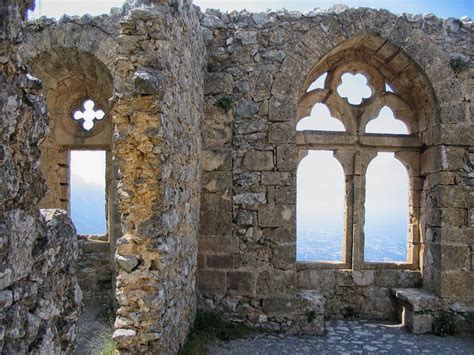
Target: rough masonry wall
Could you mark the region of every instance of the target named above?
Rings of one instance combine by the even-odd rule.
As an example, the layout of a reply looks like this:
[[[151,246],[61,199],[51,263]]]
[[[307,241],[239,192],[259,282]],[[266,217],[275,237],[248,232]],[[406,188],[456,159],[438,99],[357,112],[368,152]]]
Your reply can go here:
[[[117,284],[117,300],[119,305],[114,336],[120,348],[134,353],[143,352],[176,353],[183,343],[195,314],[195,279],[201,179],[201,145],[200,128],[202,119],[204,46],[200,32],[197,10],[187,1],[170,1],[168,5],[153,1],[139,1],[121,21],[121,33],[118,39],[118,57],[115,68],[114,143],[114,155],[117,160],[119,179],[118,199],[122,217],[121,224],[123,236],[117,240],[116,260],[118,265]]]
[[[115,55],[116,42],[122,10],[115,9],[112,14],[95,17],[89,15],[69,17],[65,16],[58,20],[43,18],[28,22],[26,29],[26,40],[20,48],[20,55],[29,65],[32,74],[43,82],[43,90],[49,114],[49,132],[41,146],[41,167],[48,186],[48,192],[39,203],[41,208],[60,208],[70,210],[69,198],[70,194],[70,150],[89,150],[98,149],[106,151],[106,188],[108,229],[105,236],[79,236],[79,268],[77,276],[85,304],[114,304],[114,268],[115,240],[120,233],[120,217],[117,213],[115,200],[116,180],[111,152],[112,140],[112,122],[109,100],[113,92],[113,81],[111,72]],[[71,119],[71,112],[80,107],[86,98],[92,98],[98,107],[106,112],[105,119],[96,123],[92,132],[84,132],[78,123]]]
[[[291,324],[297,304],[295,294],[297,289],[316,289],[326,297],[326,316],[360,315],[381,318],[393,318],[397,311],[390,287],[418,287],[422,280],[419,272],[388,270],[328,270],[300,267],[295,264],[296,244],[295,218],[297,164],[295,123],[298,101],[306,89],[305,85],[315,65],[330,51],[345,41],[359,35],[368,34],[381,38],[380,44],[371,50],[387,56],[383,72],[390,84],[406,88],[405,94],[413,95],[425,76],[432,85],[434,94],[417,108],[430,124],[422,142],[428,147],[420,162],[425,180],[421,202],[422,212],[422,267],[424,287],[441,296],[452,296],[468,305],[473,303],[472,234],[473,230],[472,211],[474,204],[469,194],[472,184],[472,164],[468,160],[469,148],[474,144],[470,94],[466,83],[472,63],[469,56],[469,40],[472,36],[471,21],[453,19],[441,20],[431,16],[396,16],[385,11],[339,7],[326,12],[315,11],[304,15],[287,11],[252,14],[243,11],[226,14],[209,10],[201,19],[208,50],[208,62],[205,85],[206,107],[203,129],[203,185],[199,247],[198,287],[200,307],[220,310],[232,318],[286,330]],[[417,81],[402,58],[412,58],[418,71]],[[372,45],[361,40],[359,45]]]
[[[39,166],[40,152],[38,147],[47,132],[48,122],[46,107],[41,92],[41,82],[29,75],[26,67],[18,58],[18,46],[23,39],[23,22],[27,8],[32,5],[29,1],[9,0],[0,3],[0,186],[0,350],[1,354],[38,353],[58,354],[73,351],[77,329],[76,324],[81,308],[81,293],[75,277],[78,248],[74,227],[66,213],[56,210],[43,210],[41,214],[38,208],[38,202],[45,192],[45,187]]]

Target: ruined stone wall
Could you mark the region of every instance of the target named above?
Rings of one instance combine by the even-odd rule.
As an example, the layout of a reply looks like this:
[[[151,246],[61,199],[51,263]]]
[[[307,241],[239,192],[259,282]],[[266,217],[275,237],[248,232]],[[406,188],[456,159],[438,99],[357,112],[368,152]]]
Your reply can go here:
[[[5,354],[18,353],[39,353],[58,354],[73,351],[77,331],[76,324],[81,308],[81,293],[75,277],[78,249],[74,227],[66,213],[56,210],[43,210],[41,214],[38,208],[39,201],[46,191],[43,178],[39,167],[40,151],[38,147],[44,138],[48,128],[47,110],[41,92],[41,82],[28,74],[27,67],[18,58],[18,47],[23,40],[23,23],[27,8],[31,6],[30,1],[8,0],[0,3],[0,158],[0,320],[0,352]]]
[[[119,31],[119,19],[123,11],[116,9],[111,15],[94,17],[87,15],[80,17],[63,16],[60,20],[43,18],[28,22],[26,29],[26,40],[20,48],[20,55],[29,66],[33,75],[43,81],[43,93],[45,97],[50,119],[48,135],[41,145],[41,166],[48,188],[48,192],[39,203],[41,208],[60,208],[70,211],[70,150],[106,150],[106,190],[107,232],[101,237],[79,236],[79,270],[77,276],[86,304],[114,304],[114,267],[113,256],[115,252],[114,241],[120,233],[120,225],[115,203],[116,177],[111,151],[112,147],[112,120],[109,103],[113,90],[113,79],[111,74],[116,46],[115,39]],[[73,110],[81,109],[85,99],[93,99],[97,109],[102,109],[106,116],[100,121],[96,121],[92,130],[88,133],[82,129],[81,123],[72,119]]]
[[[86,305],[91,304],[98,304],[110,306],[114,304],[114,288],[112,284],[114,270],[110,258],[110,243],[99,236],[93,236],[83,235],[78,237],[79,250],[77,279],[83,295],[83,301]]]
[[[339,7],[327,12],[312,12],[304,15],[285,11],[260,14],[208,11],[201,19],[208,50],[208,63],[205,84],[205,116],[203,128],[203,182],[198,262],[198,296],[201,307],[220,310],[232,318],[281,329],[291,328],[298,302],[297,289],[314,289],[326,298],[326,316],[359,315],[380,318],[393,318],[398,310],[390,292],[391,287],[424,287],[438,295],[471,304],[473,300],[472,231],[472,199],[469,194],[472,184],[472,165],[468,159],[473,140],[471,101],[472,91],[466,86],[471,66],[468,39],[472,37],[471,22],[452,19],[441,20],[432,16],[396,16],[385,11]],[[424,152],[417,164],[421,167],[421,181],[420,212],[417,230],[420,238],[415,254],[420,250],[421,269],[401,271],[396,265],[369,270],[359,261],[347,270],[316,267],[296,263],[296,189],[297,147],[308,143],[297,140],[295,125],[298,114],[298,102],[317,73],[317,64],[327,68],[358,57],[377,67],[389,83],[398,89],[397,93],[409,102],[421,126],[419,135]],[[339,54],[329,58],[327,54],[335,51]]]
[[[133,352],[176,353],[184,342],[195,313],[195,279],[201,179],[201,122],[202,118],[204,46],[199,30],[198,11],[187,1],[170,1],[168,5],[149,1],[138,1],[121,21],[121,33],[118,39],[118,53],[115,65],[114,156],[117,160],[119,177],[118,199],[121,213],[122,237],[117,240],[116,260],[118,265],[117,284],[117,300],[119,305],[114,336],[121,348]]]
[[[61,117],[61,101],[99,82],[93,93],[102,92],[104,103],[113,84],[110,124],[113,187],[108,200],[121,210],[109,214],[110,245],[117,267],[116,294],[118,307],[115,337],[121,349],[133,352],[177,352],[183,342],[195,312],[196,288],[199,307],[221,311],[229,318],[275,329],[322,333],[325,317],[358,316],[394,319],[398,307],[390,289],[422,287],[433,295],[442,297],[460,313],[473,306],[473,202],[470,194],[473,183],[473,131],[471,105],[472,90],[467,83],[472,71],[471,51],[472,25],[471,20],[441,20],[431,16],[396,16],[383,10],[335,8],[326,12],[314,11],[304,15],[286,11],[251,14],[244,11],[225,14],[212,10],[203,15],[186,0],[140,0],[127,2],[122,9],[100,17],[64,18],[58,22],[43,20],[32,22],[21,56],[36,66],[54,100],[48,101]],[[355,246],[346,252],[347,260],[337,267],[296,262],[296,168],[304,152],[314,146],[313,138],[296,132],[295,126],[302,113],[307,86],[324,71],[336,71],[339,65],[355,62],[354,72],[368,64],[393,88],[412,116],[413,144],[376,140],[397,153],[408,147],[412,153],[408,168],[411,175],[410,238],[411,263],[404,265],[367,265],[359,255],[351,259],[352,251],[363,246],[364,198],[347,205],[356,212],[347,228]],[[347,182],[360,191],[364,189],[364,172],[371,155],[360,151],[378,147],[361,137],[359,116],[347,132],[352,144],[332,138],[324,142],[334,150],[350,145],[352,159],[342,160]],[[99,269],[105,246],[83,242],[82,262],[93,270]],[[84,76],[87,86],[72,84],[58,93],[58,83],[76,70],[74,56],[84,63],[74,77]],[[86,143],[84,136],[71,143],[61,133],[50,141],[53,152],[60,141],[69,148]],[[55,200],[68,194],[64,181],[54,180]],[[110,143],[99,136],[90,140],[91,147]],[[100,275],[96,273],[89,286],[100,284]],[[317,320],[309,325],[308,316]],[[110,76],[99,73],[110,70]]]

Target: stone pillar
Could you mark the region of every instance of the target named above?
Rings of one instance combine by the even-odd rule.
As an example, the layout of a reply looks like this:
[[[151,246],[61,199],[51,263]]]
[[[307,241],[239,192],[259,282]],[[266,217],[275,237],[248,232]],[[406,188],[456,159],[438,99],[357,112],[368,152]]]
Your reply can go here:
[[[201,175],[201,123],[203,108],[203,73],[204,47],[199,28],[197,9],[186,6],[156,6],[149,1],[139,7],[132,7],[121,25],[121,33],[118,39],[113,117],[113,156],[117,169],[117,197],[121,218],[121,236],[116,243],[116,294],[119,307],[115,324],[116,330],[113,336],[120,350],[126,353],[177,353],[184,342],[195,314],[195,276],[197,257],[197,237],[200,203]]]

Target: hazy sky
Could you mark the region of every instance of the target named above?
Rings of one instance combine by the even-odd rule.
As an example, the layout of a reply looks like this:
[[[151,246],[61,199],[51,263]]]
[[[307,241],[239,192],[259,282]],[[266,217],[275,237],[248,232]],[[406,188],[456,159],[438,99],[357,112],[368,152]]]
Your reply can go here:
[[[225,11],[246,9],[249,11],[264,11],[269,8],[274,9],[285,8],[289,10],[308,11],[318,7],[324,9],[338,3],[342,3],[352,7],[363,7],[384,8],[396,13],[433,13],[439,17],[457,17],[468,16],[472,17],[474,13],[474,1],[469,0],[372,0],[294,0],[196,0],[193,2],[202,9],[211,8],[217,8]],[[82,15],[86,13],[97,15],[109,12],[111,7],[119,7],[123,4],[123,0],[37,0],[37,8],[33,16],[38,18],[39,14],[59,18],[62,14],[66,13],[70,15]]]

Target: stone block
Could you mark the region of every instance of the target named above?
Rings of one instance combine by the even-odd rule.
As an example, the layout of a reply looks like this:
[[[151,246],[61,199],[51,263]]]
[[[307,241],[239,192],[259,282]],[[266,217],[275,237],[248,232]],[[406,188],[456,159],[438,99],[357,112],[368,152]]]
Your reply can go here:
[[[198,248],[200,253],[208,252],[219,253],[239,253],[239,242],[238,237],[234,236],[227,235],[219,236],[205,236],[201,235],[198,240]]]
[[[294,292],[296,288],[296,274],[293,270],[287,271],[274,269],[270,271],[264,271],[258,274],[257,285],[257,292],[260,296],[265,298],[282,297],[287,297],[291,296]]]
[[[267,130],[267,120],[266,120],[262,118],[254,118],[250,119],[243,119],[236,122],[234,128],[236,136],[237,135],[247,135],[256,133],[261,132],[266,132]]]
[[[282,144],[277,147],[277,167],[279,171],[287,171],[292,172],[296,171],[297,163],[297,154],[295,146],[287,144]]]
[[[470,270],[471,266],[471,250],[469,245],[442,245],[442,251],[443,257],[441,267],[442,271],[455,271]]]
[[[196,283],[199,291],[205,294],[225,294],[227,289],[227,274],[225,271],[209,270],[198,270],[197,275]]]
[[[201,203],[201,210],[204,211],[216,212],[223,211],[232,211],[232,203],[230,199],[226,194],[218,193],[203,193]]]
[[[202,175],[202,182],[203,190],[209,192],[222,192],[228,189],[232,188],[232,175],[230,171],[220,172],[215,171],[211,172],[204,172]]]
[[[266,171],[274,169],[273,154],[271,151],[250,151],[245,154],[243,164],[244,169],[251,171]]]
[[[284,227],[290,225],[295,217],[295,205],[277,205],[269,206],[271,205],[266,205],[258,208],[258,218],[259,226],[264,227]]]
[[[243,271],[228,271],[228,288],[230,293],[244,296],[246,295],[251,296],[255,296],[256,284],[256,277],[255,273],[251,272]]]
[[[372,270],[368,270],[366,271],[353,271],[352,273],[352,277],[356,286],[369,286],[373,284],[374,282],[375,276],[375,272]]]
[[[265,193],[244,193],[242,194],[238,194],[233,197],[233,200],[235,204],[240,204],[246,206],[256,206],[264,204],[267,202]]]
[[[263,301],[263,311],[269,316],[282,317],[287,316],[291,317],[295,312],[298,306],[298,301],[294,297],[280,298],[265,298]]]
[[[433,320],[433,314],[418,314],[410,311],[404,308],[403,315],[402,324],[408,328],[413,334],[428,334],[432,332]]]
[[[286,245],[279,245],[273,248],[273,257],[272,259],[274,267],[280,269],[290,269],[293,264],[295,263],[296,259],[296,244],[288,244]]]
[[[469,285],[466,285],[465,280],[466,271],[459,270],[455,271],[441,271],[441,277],[440,296],[446,298],[458,299],[462,299],[466,297]]]
[[[276,187],[273,189],[271,195],[269,189],[269,196],[273,196],[273,202],[276,204],[296,204],[296,191],[295,187],[291,186],[287,186],[283,187]]]
[[[242,226],[249,226],[254,224],[254,215],[252,211],[244,210],[239,210],[239,212],[237,214],[236,219],[235,221],[237,225]]]
[[[247,118],[251,118],[258,113],[259,109],[259,104],[255,103],[254,101],[250,100],[243,99],[238,102],[235,111],[235,115],[237,119]]]
[[[233,255],[232,254],[220,255],[213,255],[208,254],[206,257],[206,265],[208,268],[219,269],[233,269],[235,265],[235,259]]]
[[[270,99],[269,106],[269,121],[277,121],[288,122],[294,119],[296,115],[296,103],[294,100],[290,99],[275,97],[275,96]]]
[[[290,231],[289,229],[285,228],[277,228],[273,229],[265,229],[263,233],[265,238],[272,242],[278,243],[295,242],[296,238],[295,234]]]
[[[228,212],[222,211],[218,212],[204,211],[201,214],[200,233],[203,235],[213,235],[215,236],[230,235],[232,230],[232,212]]]
[[[226,150],[205,150],[203,153],[202,167],[204,171],[216,171],[229,170],[231,169],[232,161],[231,152]]]
[[[468,187],[458,186],[438,186],[434,188],[434,193],[440,207],[444,207],[449,208],[451,207],[456,208],[469,208],[469,199],[470,195]]]
[[[293,126],[290,122],[279,122],[275,123],[271,123],[269,126],[268,135],[268,139],[269,143],[273,144],[294,143],[296,140],[296,132]]]
[[[279,186],[292,185],[293,183],[293,174],[289,172],[262,172],[261,179],[261,183],[264,185],[274,186],[273,185]]]
[[[233,79],[231,74],[225,73],[212,73],[206,72],[204,82],[204,95],[215,94],[231,94],[233,87]]]
[[[392,289],[392,292],[399,301],[411,311],[416,313],[420,312],[433,311],[437,311],[442,309],[443,305],[442,300],[438,297],[422,289],[410,288],[406,289]]]

